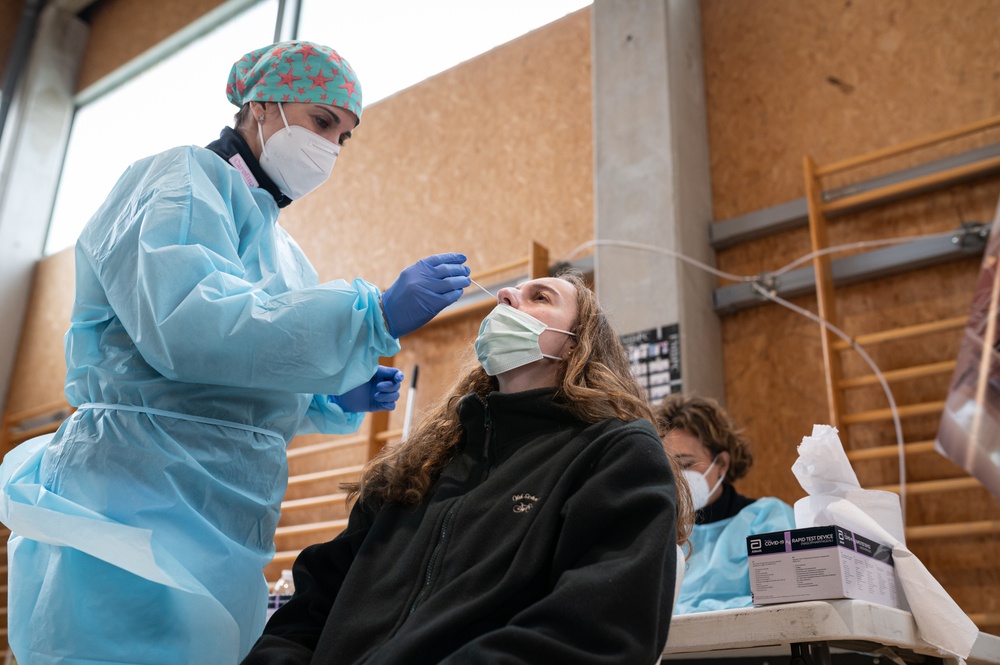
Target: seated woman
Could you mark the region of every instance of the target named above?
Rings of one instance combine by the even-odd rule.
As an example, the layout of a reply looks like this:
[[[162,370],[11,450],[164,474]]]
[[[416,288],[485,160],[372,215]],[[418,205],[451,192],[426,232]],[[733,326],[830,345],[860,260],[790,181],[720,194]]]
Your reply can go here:
[[[774,497],[751,499],[737,493],[732,483],[746,475],[753,462],[749,444],[727,413],[712,399],[672,394],[663,399],[654,414],[666,451],[679,465],[688,483],[696,515],[690,539],[691,550],[674,614],[692,613],[751,605],[746,536],[794,528],[794,512],[789,505]]]
[[[677,547],[690,527],[687,494],[664,452],[643,393],[633,377],[623,349],[594,296],[576,273],[530,281],[498,292],[499,305],[484,319],[475,346],[479,362],[471,365],[450,392],[403,443],[388,447],[366,465],[351,494],[357,498],[345,530],[332,541],[306,548],[294,563],[295,596],[275,613],[244,664],[334,663],[338,664],[546,662],[651,664],[664,647],[670,622]]]

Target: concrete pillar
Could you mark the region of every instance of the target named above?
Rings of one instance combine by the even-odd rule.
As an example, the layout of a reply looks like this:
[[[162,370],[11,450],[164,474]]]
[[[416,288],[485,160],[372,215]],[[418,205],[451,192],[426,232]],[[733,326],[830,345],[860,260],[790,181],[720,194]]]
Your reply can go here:
[[[724,399],[719,319],[711,307],[716,277],[664,253],[676,252],[715,266],[707,232],[712,221],[710,169],[701,46],[700,6],[696,0],[595,0],[592,11],[595,177],[595,279],[598,296],[622,337],[650,330],[670,333],[662,327],[676,324],[679,330],[679,354],[673,349],[672,371],[680,362],[680,381],[672,390]],[[660,252],[599,244],[601,241],[649,244]]]

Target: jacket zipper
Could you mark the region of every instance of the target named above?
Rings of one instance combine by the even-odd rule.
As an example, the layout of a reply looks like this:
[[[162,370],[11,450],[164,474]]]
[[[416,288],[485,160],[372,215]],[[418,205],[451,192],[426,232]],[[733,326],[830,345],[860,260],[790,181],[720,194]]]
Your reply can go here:
[[[451,518],[458,506],[464,499],[464,495],[454,502],[444,516],[437,541],[425,571],[423,586],[409,609],[408,615],[413,613],[423,598],[430,586],[432,579],[434,565],[443,547]],[[485,411],[484,423],[486,430],[487,445],[484,447],[487,460],[487,466],[486,477],[489,477],[496,458],[496,442],[488,403],[481,398]]]
[[[443,547],[451,517],[464,497],[460,497],[449,508],[444,517],[440,528],[438,540],[433,550],[425,572],[423,587],[411,605],[408,614],[412,614],[415,610],[427,591],[431,584],[434,565]]]
[[[492,424],[491,414],[487,403],[483,405],[486,406],[484,422],[486,430],[486,445],[484,449],[487,465],[486,473],[485,477],[488,478],[493,470],[495,461],[497,456],[496,451],[495,433]]]

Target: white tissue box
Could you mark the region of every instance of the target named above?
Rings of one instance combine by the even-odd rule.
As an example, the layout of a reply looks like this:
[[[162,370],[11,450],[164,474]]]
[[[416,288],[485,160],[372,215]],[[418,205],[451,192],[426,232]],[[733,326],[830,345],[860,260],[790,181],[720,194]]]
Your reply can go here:
[[[849,598],[869,601],[896,608],[900,607],[891,548],[835,525],[829,525],[747,536],[750,585],[754,605],[825,599]]]

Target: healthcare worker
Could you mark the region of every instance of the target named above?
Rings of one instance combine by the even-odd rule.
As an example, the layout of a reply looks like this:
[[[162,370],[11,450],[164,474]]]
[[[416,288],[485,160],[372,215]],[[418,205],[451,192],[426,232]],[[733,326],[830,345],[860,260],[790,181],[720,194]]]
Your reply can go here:
[[[9,545],[9,639],[19,665],[62,663],[237,664],[264,629],[267,588],[261,571],[274,555],[273,538],[287,481],[286,444],[299,432],[348,433],[357,430],[366,412],[394,408],[402,374],[377,362],[399,351],[398,338],[418,328],[458,297],[470,282],[462,254],[437,254],[405,269],[385,293],[364,280],[319,282],[315,271],[293,239],[276,223],[280,209],[322,184],[362,115],[361,88],[349,64],[330,48],[305,42],[283,42],[248,53],[231,68],[227,97],[240,108],[236,124],[207,147],[180,146],[131,165],[83,231],[76,247],[76,294],[66,345],[66,396],[78,409],[53,435],[26,442],[9,454],[0,468],[0,519],[13,530]],[[347,232],[331,223],[329,233]]]
[[[484,320],[475,344],[476,355],[456,383],[405,441],[384,450],[363,469],[347,528],[334,540],[305,549],[294,562],[295,594],[274,615],[243,665],[470,664],[512,663],[641,664],[657,663],[668,636],[676,570],[677,544],[684,541],[691,517],[682,480],[678,480],[652,423],[650,409],[615,332],[579,274],[572,271],[499,290],[497,307]]]
[[[732,483],[746,475],[753,462],[749,444],[727,413],[713,399],[673,394],[666,396],[654,410],[655,421],[667,453],[675,459],[687,480],[696,514],[690,540],[690,553],[674,614],[685,614],[752,605],[749,577],[746,539],[748,535],[794,529],[794,511],[788,504],[774,497],[748,498],[737,493]]]

